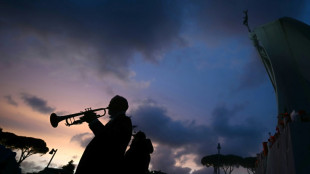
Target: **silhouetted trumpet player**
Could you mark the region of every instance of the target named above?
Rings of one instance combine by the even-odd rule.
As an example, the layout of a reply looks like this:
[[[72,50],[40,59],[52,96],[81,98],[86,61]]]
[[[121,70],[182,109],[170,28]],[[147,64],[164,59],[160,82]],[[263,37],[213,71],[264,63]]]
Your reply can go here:
[[[115,174],[122,173],[125,150],[131,138],[132,132],[132,124],[131,119],[127,116],[125,114],[128,108],[128,104],[127,100],[123,97],[117,95],[111,99],[108,108],[108,113],[110,116],[110,121],[105,125],[102,124],[95,113],[86,114],[81,118],[89,124],[89,128],[91,129],[95,136],[87,146],[83,154],[77,167],[76,174],[100,173],[111,174]]]
[[[123,173],[124,165],[124,156],[126,148],[131,138],[132,132],[132,123],[130,118],[125,114],[128,108],[128,104],[127,100],[123,97],[117,95],[112,98],[107,108],[102,108],[94,110],[89,109],[84,112],[60,117],[55,114],[51,114],[51,123],[53,127],[57,127],[58,122],[64,120],[68,123],[67,119],[72,118],[78,115],[84,115],[78,121],[70,123],[70,125],[75,124],[79,124],[85,121],[88,123],[89,127],[95,135],[94,137],[87,146],[83,154],[77,167],[76,174],[100,173],[109,174],[116,174]],[[95,111],[104,110],[108,109],[108,113],[110,116],[110,121],[104,126],[98,119],[98,115],[96,115]]]

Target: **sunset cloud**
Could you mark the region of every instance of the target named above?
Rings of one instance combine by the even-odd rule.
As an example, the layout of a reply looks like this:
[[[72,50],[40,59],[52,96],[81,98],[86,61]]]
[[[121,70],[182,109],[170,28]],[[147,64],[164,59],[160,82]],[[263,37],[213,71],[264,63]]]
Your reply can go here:
[[[17,106],[18,106],[18,103],[15,101],[11,95],[8,95],[4,96],[4,97],[10,105]]]
[[[89,133],[83,133],[75,135],[71,138],[70,142],[74,142],[78,143],[81,147],[85,148],[91,140],[93,138],[93,134]]]

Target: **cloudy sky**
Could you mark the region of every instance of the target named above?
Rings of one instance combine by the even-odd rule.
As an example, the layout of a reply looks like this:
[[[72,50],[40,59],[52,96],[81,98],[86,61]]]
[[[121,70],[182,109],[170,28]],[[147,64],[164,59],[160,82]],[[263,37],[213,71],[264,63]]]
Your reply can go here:
[[[49,116],[53,111],[61,115],[80,112],[89,107],[95,108],[106,107],[113,96],[118,94],[127,98],[130,105],[128,113],[131,117],[137,131],[142,129],[152,141],[156,149],[152,155],[151,170],[160,170],[169,174],[212,173],[211,169],[204,168],[200,163],[202,157],[217,152],[217,143],[221,143],[223,154],[234,154],[242,156],[254,156],[262,150],[261,142],[266,140],[269,132],[275,132],[277,110],[274,91],[263,66],[248,36],[248,32],[243,23],[243,11],[248,9],[250,27],[254,28],[285,16],[291,17],[310,24],[310,2],[286,0],[237,0],[233,1],[217,0],[94,0],[90,2],[85,0],[0,0],[0,126],[5,131],[24,136],[29,136],[45,140],[48,147],[59,149],[50,166],[60,167],[68,163],[71,159],[77,164],[85,147],[93,135],[86,125],[67,127],[61,122],[56,129],[49,124]],[[22,163],[23,171],[40,170],[46,166],[51,156],[47,154],[42,156],[34,155]],[[108,118],[100,118],[103,123],[107,122]]]

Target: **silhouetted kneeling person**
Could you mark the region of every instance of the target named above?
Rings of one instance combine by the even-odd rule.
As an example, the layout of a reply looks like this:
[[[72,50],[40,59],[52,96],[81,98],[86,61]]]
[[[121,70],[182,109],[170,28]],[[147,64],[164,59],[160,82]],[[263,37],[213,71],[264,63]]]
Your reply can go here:
[[[141,174],[146,174],[148,171],[149,164],[151,159],[150,154],[154,151],[153,146],[150,139],[146,139],[146,135],[142,132],[140,131],[134,135],[134,138],[128,150],[125,155],[126,173]]]
[[[120,171],[123,169],[124,155],[128,144],[131,138],[132,132],[132,124],[131,120],[128,116],[124,115],[128,108],[128,104],[127,100],[123,97],[117,95],[111,99],[108,109],[109,109],[108,113],[110,116],[110,120],[105,126],[97,119],[96,114],[85,115],[83,119],[89,123],[89,126],[95,136],[87,146],[83,154],[77,167],[76,174],[93,174],[97,173],[108,174],[120,174],[124,172]]]

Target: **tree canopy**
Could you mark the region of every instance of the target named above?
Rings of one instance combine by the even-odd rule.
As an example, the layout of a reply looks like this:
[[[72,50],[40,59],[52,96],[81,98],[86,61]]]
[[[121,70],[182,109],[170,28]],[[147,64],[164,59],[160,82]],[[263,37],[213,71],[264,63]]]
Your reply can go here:
[[[241,166],[247,169],[249,173],[250,171],[255,174],[255,163],[256,159],[255,157],[251,157],[243,158],[239,156],[235,155],[231,155],[212,154],[214,155],[209,155],[202,158],[201,161],[201,162],[204,166],[209,167],[219,168],[223,169],[224,173],[227,174],[231,174],[235,167],[237,167]]]
[[[219,166],[220,162],[219,160],[221,159],[221,160],[223,159],[223,155],[219,154],[215,154],[207,156],[206,156],[202,158],[201,163],[207,167],[215,167]]]
[[[231,154],[230,155],[226,155],[222,156],[224,157],[222,161],[221,160],[222,166],[220,167],[224,170],[225,174],[229,173],[230,174],[231,174],[235,167],[237,167],[238,168],[242,162],[243,158],[239,156],[235,155],[231,155]]]
[[[19,166],[21,162],[22,162],[27,158],[32,155],[37,153],[42,154],[46,154],[49,150],[44,140],[36,138],[23,136],[19,136],[9,132],[2,132],[2,128],[0,131],[0,143],[5,146],[14,150],[21,150],[21,154],[19,159],[18,162]]]
[[[255,165],[257,159],[255,158],[257,157],[247,157],[243,159],[241,165],[248,170],[248,173],[255,173],[256,166]]]

